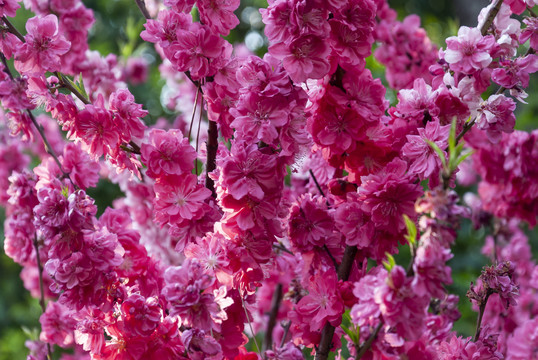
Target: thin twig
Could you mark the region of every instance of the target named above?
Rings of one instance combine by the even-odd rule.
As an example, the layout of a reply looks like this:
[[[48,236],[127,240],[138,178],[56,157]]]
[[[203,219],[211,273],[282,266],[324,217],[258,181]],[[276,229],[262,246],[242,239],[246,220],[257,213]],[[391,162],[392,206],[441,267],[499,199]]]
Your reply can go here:
[[[323,247],[326,252],[332,261],[336,271],[338,271],[338,264],[336,260],[330,251],[330,249],[324,243]]]
[[[43,267],[41,263],[39,252],[39,246],[36,233],[34,236],[33,243],[36,254],[36,261],[38,269],[38,273],[40,293],[39,303],[43,314],[46,310],[44,293],[43,272]],[[48,360],[52,360],[52,351],[50,343],[46,342],[48,355],[47,356]]]
[[[500,10],[503,0],[497,0],[494,4],[490,9],[487,14],[484,22],[480,28],[481,33],[484,37],[492,24],[497,14]]]
[[[324,327],[322,331],[320,343],[315,356],[315,360],[327,360],[331,347],[333,337],[336,328],[327,322]],[[347,246],[344,252],[343,258],[341,263],[338,269],[338,279],[340,280],[347,281],[349,278],[354,260],[358,250],[356,246]]]
[[[146,19],[150,21],[151,17],[145,5],[145,4],[144,0],[135,0],[136,3],[141,12]]]
[[[189,142],[191,138],[191,134],[193,126],[195,115],[198,103],[198,96],[200,92],[200,87],[198,87],[196,92],[194,101],[193,108],[192,112],[190,125],[188,135]],[[200,110],[201,112],[201,109]]]
[[[24,37],[13,25],[5,16],[2,16],[2,20],[5,24],[7,27],[8,31],[15,35],[20,40],[24,43],[25,42],[25,38]]]
[[[218,147],[218,130],[216,122],[210,120],[208,129],[207,152],[206,174],[205,187],[212,191],[212,195],[215,199],[217,197],[214,185],[214,180],[210,178],[210,173],[215,170],[216,166],[216,158]]]
[[[91,104],[91,101],[82,94],[75,88],[74,88],[69,80],[66,80],[65,76],[59,72],[55,72],[56,77],[58,78],[60,82],[60,86],[67,89],[68,90],[79,99],[86,105]]]
[[[481,331],[481,324],[483,317],[484,312],[490,295],[491,295],[489,291],[486,294],[484,301],[480,306],[479,309],[479,313],[477,319],[477,323],[475,333],[473,340],[474,341],[476,342],[479,338]]]
[[[243,309],[244,309],[247,320],[248,323],[250,328],[255,345],[260,356],[260,358],[262,354],[261,353],[260,348],[257,341],[255,334],[253,330],[252,324],[245,305],[244,300],[242,296],[240,296],[241,298]]]
[[[281,340],[280,347],[281,348],[285,345],[287,336],[288,335],[291,324],[291,322],[289,319],[286,324],[283,326],[284,332]]]
[[[309,168],[309,173],[313,180],[318,190],[323,197],[326,198],[326,197],[323,191],[314,174],[312,170],[310,169]]]
[[[376,338],[378,335],[380,330],[381,330],[383,324],[384,323],[380,322],[373,332],[361,347],[359,352],[356,354],[355,359],[357,360],[361,359],[371,346],[373,342]]]
[[[278,283],[273,294],[272,302],[267,325],[267,328],[262,346],[262,350],[264,351],[272,347],[273,343],[272,335],[274,327],[275,327],[277,318],[283,295],[282,284]]]

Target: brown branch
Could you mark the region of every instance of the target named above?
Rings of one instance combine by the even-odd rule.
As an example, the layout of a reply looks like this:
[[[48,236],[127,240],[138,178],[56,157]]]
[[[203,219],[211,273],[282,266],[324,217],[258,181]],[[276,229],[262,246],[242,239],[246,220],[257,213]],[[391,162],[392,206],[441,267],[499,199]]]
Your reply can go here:
[[[24,43],[25,42],[25,38],[24,37],[13,25],[5,16],[2,16],[1,20],[4,22],[9,32],[10,32],[16,36],[20,40]]]
[[[206,178],[205,183],[206,188],[212,192],[212,196],[215,198],[217,197],[214,184],[214,180],[210,178],[210,174],[216,167],[216,158],[218,147],[218,130],[216,122],[210,120],[209,123],[208,133],[207,148]]]
[[[56,77],[58,78],[60,82],[60,86],[67,89],[68,90],[79,99],[86,105],[91,104],[91,101],[82,94],[75,88],[72,85],[70,81],[66,79],[64,75],[59,72],[55,72]]]
[[[145,5],[145,4],[144,0],[135,0],[136,3],[141,12],[146,19],[150,21],[151,17]]]
[[[39,252],[39,246],[37,238],[37,235],[34,234],[33,244],[36,254],[36,260],[38,271],[39,282],[40,294],[39,302],[42,312],[45,313],[46,309],[44,294],[43,271],[43,267],[41,263]],[[50,345],[47,341],[47,359],[50,360],[52,359],[52,350]]]
[[[283,295],[282,284],[278,283],[273,294],[271,308],[267,325],[267,328],[262,346],[262,351],[264,351],[271,348],[273,343],[272,337],[272,333],[274,328],[275,327],[279,309],[281,304]]]
[[[500,10],[503,0],[497,0],[494,4],[490,9],[487,14],[484,22],[480,28],[481,33],[484,37],[492,24],[497,14]]]
[[[361,347],[358,353],[356,354],[355,359],[357,360],[361,359],[364,355],[370,348],[373,342],[377,337],[382,327],[383,323],[381,322],[380,322],[373,332]]]
[[[320,343],[316,352],[315,360],[326,360],[328,357],[330,351],[335,330],[334,326],[327,322],[322,330]],[[338,279],[340,280],[347,281],[349,278],[354,260],[358,250],[356,246],[347,246],[344,252],[343,258],[341,263],[338,269]]]

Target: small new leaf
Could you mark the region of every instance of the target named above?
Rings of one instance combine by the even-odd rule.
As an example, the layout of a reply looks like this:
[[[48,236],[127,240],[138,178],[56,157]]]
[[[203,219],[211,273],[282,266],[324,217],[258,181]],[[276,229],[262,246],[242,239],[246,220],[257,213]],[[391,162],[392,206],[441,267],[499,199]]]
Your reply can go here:
[[[436,143],[426,139],[425,140],[432,149],[436,152],[440,159],[442,163],[444,169],[446,169],[447,165],[446,159],[443,150],[440,149]]]
[[[389,253],[387,251],[386,254],[387,260],[383,261],[383,264],[385,268],[389,273],[396,264],[394,257]]]
[[[404,214],[404,220],[406,225],[407,231],[407,235],[405,235],[405,237],[410,245],[410,246],[414,246],[416,242],[417,230],[415,222],[411,220],[408,216]]]

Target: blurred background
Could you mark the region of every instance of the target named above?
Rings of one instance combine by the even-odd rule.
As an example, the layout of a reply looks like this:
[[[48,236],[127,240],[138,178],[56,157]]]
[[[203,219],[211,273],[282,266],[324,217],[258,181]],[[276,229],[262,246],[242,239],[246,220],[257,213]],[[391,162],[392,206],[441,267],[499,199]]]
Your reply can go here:
[[[129,86],[137,101],[149,110],[148,123],[153,123],[162,117],[172,122],[176,114],[164,106],[165,100],[161,95],[165,82],[160,78],[158,67],[160,60],[150,44],[143,42],[139,36],[145,22],[133,0],[85,0],[84,4],[95,11],[96,22],[90,33],[90,49],[99,51],[103,56],[113,53],[118,55],[118,62],[123,63],[130,57],[140,57],[151,65],[147,83]],[[40,310],[37,300],[31,298],[23,286],[19,276],[20,268],[0,250],[0,360],[25,359],[27,354],[24,342],[29,338],[38,336]],[[484,0],[388,0],[391,7],[397,10],[400,21],[409,14],[418,14],[432,41],[442,48],[446,37],[455,35],[460,25],[476,26],[476,19],[480,9],[490,1]],[[460,296],[460,306],[462,317],[455,328],[461,335],[468,336],[474,332],[476,317],[465,295],[471,281],[475,280],[483,266],[489,261],[479,253],[485,234],[484,230],[474,231],[469,222],[464,222],[453,251],[455,255],[450,264],[453,269],[454,284],[448,290]],[[242,23],[230,33],[228,40],[233,43],[244,42],[250,50],[262,56],[267,48],[267,41],[263,34],[263,26],[258,8],[268,6],[265,0],[242,0],[240,8],[235,12]],[[536,116],[538,112],[538,96],[536,83],[531,81],[527,106],[518,105],[517,128],[527,130],[536,127]],[[98,187],[88,192],[96,201],[101,212],[122,194],[116,186],[106,181],[101,181]],[[20,8],[13,23],[23,33],[25,21],[33,14]],[[408,264],[409,252],[404,246],[396,258],[399,264]],[[538,249],[538,236],[536,231],[528,231],[535,256]],[[383,67],[370,58],[369,63],[373,68],[374,75],[382,78]],[[0,242],[3,250],[3,225],[0,229]],[[0,223],[4,223],[4,211],[0,207]],[[474,189],[457,189],[461,194]]]

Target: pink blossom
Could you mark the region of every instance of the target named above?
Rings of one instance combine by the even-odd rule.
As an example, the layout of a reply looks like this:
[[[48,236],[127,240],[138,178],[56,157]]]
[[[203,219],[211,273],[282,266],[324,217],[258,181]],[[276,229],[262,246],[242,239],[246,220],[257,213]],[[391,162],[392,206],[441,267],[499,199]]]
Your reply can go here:
[[[304,252],[311,250],[315,246],[323,246],[327,241],[327,239],[333,236],[334,226],[333,220],[326,207],[323,198],[319,197],[312,198],[310,193],[299,198],[292,206],[290,210],[289,220],[289,237],[294,247]]]
[[[64,149],[61,161],[63,170],[70,175],[70,177],[80,188],[84,190],[90,187],[95,187],[99,179],[99,173],[100,167],[98,163],[90,159],[87,153],[83,152],[79,146],[69,142]]]
[[[359,190],[360,197],[363,201],[362,209],[371,215],[372,221],[381,229],[394,233],[401,231],[405,226],[403,218],[403,213],[414,218],[414,204],[416,200],[422,193],[420,185],[413,182],[409,176],[405,174],[407,166],[404,161],[397,158],[386,166],[384,170],[377,174],[361,177],[362,184]]]
[[[227,36],[230,30],[236,27],[239,23],[239,19],[235,16],[234,11],[240,6],[240,0],[197,0],[197,7],[200,13],[200,19],[203,23],[208,25],[211,30],[222,35]]]
[[[86,308],[79,312],[75,315],[81,319],[76,323],[76,328],[74,332],[75,340],[77,344],[82,345],[83,349],[92,353],[100,353],[105,343],[104,328],[107,324],[105,320],[105,314],[98,309],[94,308]]]
[[[230,114],[236,117],[230,125],[238,131],[242,139],[247,141],[254,140],[261,140],[268,144],[272,144],[274,140],[278,138],[278,129],[288,122],[287,102],[283,96],[267,97],[262,97],[254,93],[241,98],[235,108],[230,109]]]
[[[108,155],[118,148],[121,143],[123,128],[116,123],[112,112],[96,104],[86,105],[85,109],[79,112],[73,131],[70,135],[70,137],[82,142],[82,146],[84,150],[88,151],[92,159],[96,160],[103,155]]]
[[[363,248],[368,246],[372,240],[374,229],[367,213],[362,210],[360,203],[357,199],[356,193],[350,193],[347,197],[347,201],[340,205],[337,209],[334,216],[336,226],[341,233],[345,235],[346,239],[346,244],[352,246],[356,246],[359,248]]]
[[[224,66],[231,54],[232,49],[230,44],[222,38],[212,33],[209,29],[194,22],[187,30],[177,29],[177,40],[172,43],[168,51],[170,51],[170,60],[177,70],[182,72],[189,71],[194,80],[209,76],[213,76],[220,68]]]
[[[306,287],[308,294],[299,301],[296,308],[297,313],[301,315],[303,321],[309,324],[311,331],[317,331],[323,328],[326,322],[334,326],[338,326],[341,321],[341,315],[344,310],[344,304],[337,286],[338,281],[334,270],[328,270],[320,274],[324,281],[318,281],[314,276],[310,277],[306,283]]]
[[[523,21],[527,26],[521,33],[519,40],[521,44],[523,44],[530,39],[530,44],[531,48],[536,49],[538,48],[538,18],[534,17],[529,18],[525,18]]]
[[[446,159],[446,152],[444,152],[448,145],[448,137],[450,129],[450,125],[440,126],[439,121],[433,120],[426,124],[426,128],[418,128],[419,135],[407,135],[408,143],[402,148],[401,152],[404,157],[410,160],[409,174],[418,174],[421,180],[430,178],[430,188],[435,188],[439,181],[439,174],[442,165],[441,160],[433,148],[429,145],[428,141],[435,143],[444,153]]]
[[[58,18],[52,14],[43,17],[39,16],[31,18],[27,21],[26,26],[27,34],[25,37],[26,42],[22,46],[17,52],[16,56],[15,67],[20,73],[37,74],[47,71],[55,71],[60,70],[60,56],[66,53],[70,49],[70,44],[63,36],[58,34]]]
[[[351,69],[355,67],[363,67],[365,59],[371,54],[371,49],[374,41],[371,28],[355,28],[355,26],[334,19],[330,21],[331,29],[331,46],[335,54],[337,55],[339,63],[344,69]]]
[[[136,85],[144,83],[147,81],[149,69],[149,65],[147,61],[142,57],[130,57],[128,58],[125,70],[125,75],[126,81],[130,82],[131,84]]]
[[[450,64],[450,68],[455,71],[460,71],[466,74],[472,74],[477,71],[481,70],[488,66],[493,60],[491,54],[494,49],[495,44],[495,40],[492,35],[482,36],[479,29],[462,26],[458,32],[458,36],[453,36],[446,39],[447,49],[445,52],[445,60]]]
[[[121,305],[123,320],[127,331],[128,331],[141,336],[148,336],[156,329],[162,318],[162,310],[156,297],[152,297],[146,298],[139,294],[134,293],[130,295]]]
[[[377,289],[374,295],[374,299],[379,305],[381,313],[386,324],[392,327],[396,330],[397,335],[404,339],[411,340],[418,339],[421,335],[425,325],[424,321],[429,303],[429,296],[418,296],[413,290],[411,286],[411,279],[407,278],[405,271],[402,267],[397,265],[392,269],[387,278],[385,285]]]
[[[529,74],[538,71],[538,55],[530,54],[524,57],[519,57],[512,61],[512,60],[501,62],[503,66],[492,71],[492,80],[498,84],[508,89],[518,86],[525,88],[529,86]]]
[[[536,349],[538,345],[538,317],[533,319],[529,319],[518,326],[508,339],[507,342],[507,360],[522,360],[531,359],[536,356]]]
[[[142,160],[147,167],[147,175],[153,178],[158,178],[165,175],[180,175],[191,171],[194,166],[194,161],[197,156],[196,152],[179,130],[172,129],[167,132],[160,129],[152,129],[149,134],[149,143],[142,143],[141,148],[141,154]]]
[[[271,43],[277,43],[283,41],[288,41],[294,31],[291,25],[291,16],[294,6],[294,2],[290,0],[286,0],[282,1],[275,1],[269,4],[268,8],[259,10],[262,16],[265,27],[264,31]]]
[[[221,185],[226,188],[227,193],[231,194],[234,198],[238,200],[247,195],[259,200],[263,199],[265,193],[273,191],[276,191],[278,184],[275,183],[277,161],[276,157],[266,154],[259,150],[256,144],[249,145],[242,141],[235,141],[232,146],[231,152],[225,154],[217,160],[217,164],[221,169],[220,176],[222,180]]]
[[[192,327],[207,331],[212,329],[219,330],[219,326],[227,317],[223,309],[232,304],[229,298],[225,298],[226,291],[224,287],[213,292],[211,288],[215,280],[210,276],[204,273],[202,265],[195,259],[187,259],[181,267],[171,267],[167,269],[164,276],[166,285],[162,290],[162,295],[167,301],[170,312],[170,316],[180,316],[182,322],[185,326]]]
[[[6,219],[4,225],[5,238],[4,243],[4,248],[5,254],[18,263],[22,265],[30,261],[34,252],[33,242],[35,234],[35,229],[32,222],[34,216],[30,213],[24,212],[19,212],[13,214]]]
[[[308,35],[295,38],[288,43],[279,43],[269,46],[269,52],[275,57],[282,60],[284,68],[287,70],[292,80],[296,83],[305,82],[308,78],[316,79],[320,79],[328,73],[329,69],[329,64],[327,61],[327,56],[330,50],[326,43],[320,38],[313,35]]]
[[[478,109],[477,125],[479,129],[485,130],[488,137],[491,141],[496,143],[500,140],[502,132],[510,133],[513,132],[515,124],[515,117],[514,112],[516,105],[512,99],[506,97],[502,94],[490,96],[486,102],[483,102],[481,108]]]
[[[42,328],[39,340],[53,344],[56,344],[64,348],[66,348],[73,344],[74,340],[74,330],[76,325],[76,321],[73,317],[73,312],[64,306],[56,302],[52,301],[47,304],[46,311],[41,315],[40,320],[41,326]]]
[[[2,0],[0,4],[0,16],[5,17],[3,16],[10,17],[15,17],[17,9],[20,7],[18,1],[14,0]]]
[[[176,11],[163,10],[159,12],[157,20],[148,19],[146,23],[144,32],[143,30],[140,35],[143,40],[153,43],[159,44],[164,49],[168,48],[171,44],[176,42],[178,38],[177,30],[182,29],[188,29],[193,20],[189,15],[177,13]],[[186,3],[183,1],[178,1],[181,3]]]
[[[163,224],[180,220],[180,218],[187,219],[195,219],[199,217],[203,214],[201,210],[205,200],[211,195],[211,191],[204,187],[198,184],[197,177],[193,174],[185,174],[181,175],[172,175],[161,178],[159,182],[155,184],[155,190],[156,196],[154,203],[156,213],[155,216],[157,222]]]
[[[127,143],[130,139],[131,135],[139,138],[143,137],[146,126],[141,119],[147,115],[148,111],[142,109],[142,105],[135,103],[135,99],[128,89],[119,89],[112,93],[109,98],[110,110],[119,117],[124,124],[122,127],[124,131],[123,135]]]
[[[220,344],[212,337],[205,334],[204,330],[195,329],[190,329],[182,333],[181,339],[185,346],[190,359],[195,360],[219,360],[223,359],[222,348]]]

